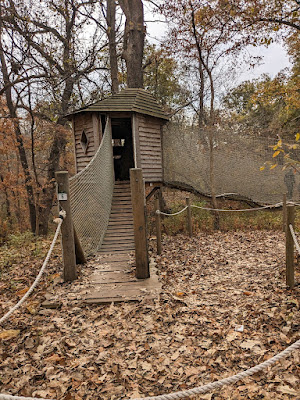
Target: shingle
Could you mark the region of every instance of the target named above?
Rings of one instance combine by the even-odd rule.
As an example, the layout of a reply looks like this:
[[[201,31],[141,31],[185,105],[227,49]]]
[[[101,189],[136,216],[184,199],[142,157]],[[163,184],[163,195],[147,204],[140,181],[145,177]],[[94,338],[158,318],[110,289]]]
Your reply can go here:
[[[150,93],[143,89],[137,88],[127,88],[116,94],[75,111],[71,114],[75,114],[83,112],[119,112],[123,111],[128,112],[135,112],[148,115],[166,120],[170,119],[168,117],[156,100]]]

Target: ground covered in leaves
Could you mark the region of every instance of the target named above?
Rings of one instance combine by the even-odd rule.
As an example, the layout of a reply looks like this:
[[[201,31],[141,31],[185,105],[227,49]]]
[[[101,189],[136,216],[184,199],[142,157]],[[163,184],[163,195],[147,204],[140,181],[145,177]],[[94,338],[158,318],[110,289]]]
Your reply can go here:
[[[163,254],[155,258],[164,289],[159,298],[138,303],[126,303],[97,306],[86,306],[81,303],[64,302],[59,309],[54,310],[41,308],[47,288],[53,284],[57,291],[70,291],[70,284],[61,284],[57,278],[61,268],[60,258],[55,255],[39,288],[19,313],[15,313],[0,331],[0,393],[68,400],[91,399],[122,399],[156,395],[190,388],[232,375],[260,363],[281,351],[300,338],[299,284],[293,291],[286,290],[284,274],[284,238],[282,232],[246,232],[199,234],[193,238],[182,236],[164,238]],[[222,400],[235,399],[300,399],[300,355],[298,351],[265,371],[225,388],[193,398]],[[37,261],[25,256],[16,263],[2,267],[0,284],[1,300],[1,316],[25,292],[41,265],[41,255]],[[300,282],[300,274],[297,268],[295,281]],[[94,261],[90,259],[89,268],[93,266]],[[80,279],[84,279],[84,269]]]

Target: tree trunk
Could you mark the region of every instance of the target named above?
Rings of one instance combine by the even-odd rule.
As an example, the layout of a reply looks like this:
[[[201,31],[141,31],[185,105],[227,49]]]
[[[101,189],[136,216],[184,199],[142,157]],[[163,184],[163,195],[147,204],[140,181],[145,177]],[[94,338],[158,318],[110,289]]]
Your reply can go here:
[[[16,138],[19,155],[21,163],[25,178],[25,188],[26,188],[28,204],[30,216],[30,224],[32,232],[35,232],[36,220],[36,213],[34,199],[34,193],[32,183],[31,175],[29,170],[29,166],[24,145],[23,139],[16,111],[13,102],[9,75],[6,60],[4,55],[4,51],[2,43],[2,25],[0,21],[0,54],[1,70],[3,77],[4,85],[8,87],[5,91],[5,95],[6,101],[10,116],[13,120],[14,124],[14,130]],[[1,20],[1,14],[0,17]]]
[[[209,138],[209,158],[210,166],[209,170],[210,180],[210,188],[211,192],[212,204],[213,208],[216,210],[218,209],[218,205],[216,196],[215,179],[215,170],[214,149],[214,135],[213,126],[209,126],[208,128]],[[214,211],[213,210],[214,220],[214,229],[219,231],[220,227],[220,216],[218,211]]]
[[[116,5],[115,0],[108,0],[107,3],[107,34],[109,42],[109,52],[110,64],[111,86],[111,90],[113,94],[117,93],[119,91],[118,72],[117,54],[116,47],[116,32],[115,28],[116,20],[115,16],[116,10]]]
[[[126,63],[127,71],[127,84],[129,88],[143,88],[143,70],[142,65],[144,46],[145,29],[144,24],[144,19],[143,4],[141,0],[119,0],[120,6],[125,15],[126,19],[124,37],[123,52],[122,56]]]

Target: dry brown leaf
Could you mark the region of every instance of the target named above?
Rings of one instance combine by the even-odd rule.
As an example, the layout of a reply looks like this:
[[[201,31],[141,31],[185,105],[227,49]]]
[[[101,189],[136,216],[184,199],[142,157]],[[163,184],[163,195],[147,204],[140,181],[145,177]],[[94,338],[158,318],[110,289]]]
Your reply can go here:
[[[11,339],[16,337],[20,334],[20,330],[16,330],[10,329],[12,330],[4,330],[0,332],[0,340],[4,340],[3,341]]]

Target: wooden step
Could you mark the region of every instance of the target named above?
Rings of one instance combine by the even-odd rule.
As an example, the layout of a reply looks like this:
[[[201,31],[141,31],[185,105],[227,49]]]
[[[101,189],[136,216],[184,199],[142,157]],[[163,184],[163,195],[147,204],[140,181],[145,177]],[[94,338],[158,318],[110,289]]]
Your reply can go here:
[[[132,237],[134,236],[134,232],[133,229],[127,230],[122,230],[124,231],[116,230],[111,230],[106,232],[105,238],[106,240],[106,237],[121,237],[119,238],[131,236]]]
[[[132,234],[132,236],[126,236],[122,237],[110,236],[105,237],[103,243],[120,242],[124,242],[124,243],[129,241],[133,242],[134,239]]]

